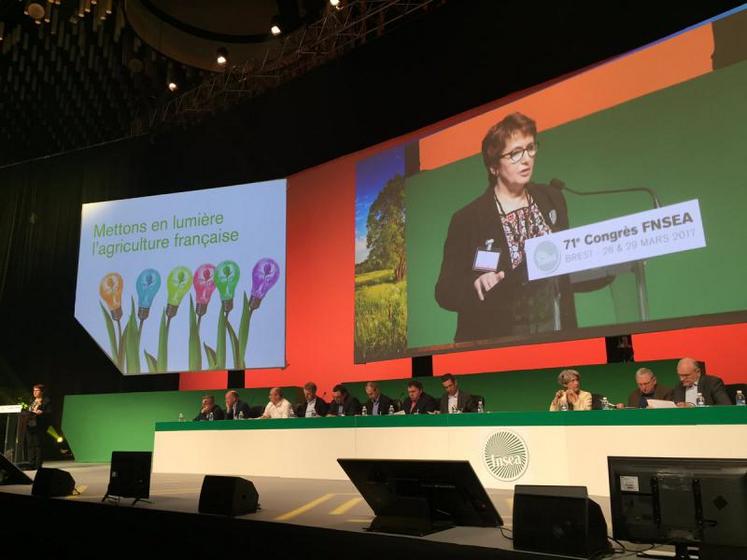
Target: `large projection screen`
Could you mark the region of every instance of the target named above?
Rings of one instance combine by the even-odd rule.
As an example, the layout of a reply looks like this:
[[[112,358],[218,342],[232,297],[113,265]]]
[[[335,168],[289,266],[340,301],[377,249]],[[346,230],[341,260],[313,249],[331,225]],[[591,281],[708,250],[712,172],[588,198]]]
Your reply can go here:
[[[83,205],[75,311],[76,318],[123,374],[132,374],[277,367],[285,367],[286,190],[285,179],[257,183]]]
[[[745,237],[744,217],[747,213],[747,103],[747,55],[742,38],[747,32],[747,12],[742,8],[641,49],[507,101],[420,139],[382,151],[358,162],[356,181],[355,361],[359,363],[407,356],[737,322],[747,319],[746,263],[740,256]],[[513,217],[494,201],[491,173],[512,174],[509,153],[485,160],[482,143],[491,127],[518,113],[536,123],[536,136],[515,130],[502,145],[523,139],[517,165],[530,161],[526,209]],[[503,278],[480,295],[474,284],[487,271]]]

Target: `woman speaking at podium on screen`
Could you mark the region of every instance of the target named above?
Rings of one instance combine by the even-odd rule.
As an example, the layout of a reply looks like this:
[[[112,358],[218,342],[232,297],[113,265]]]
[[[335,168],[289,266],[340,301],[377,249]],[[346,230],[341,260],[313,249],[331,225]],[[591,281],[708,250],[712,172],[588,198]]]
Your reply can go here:
[[[530,182],[538,150],[535,121],[520,113],[512,113],[489,129],[482,143],[482,154],[488,177],[488,186],[484,193],[452,216],[445,243],[440,273],[435,290],[435,297],[440,307],[458,313],[455,342],[527,335],[576,327],[575,305],[567,276],[528,282],[524,245],[526,240],[568,228],[568,217],[565,199],[559,189]]]

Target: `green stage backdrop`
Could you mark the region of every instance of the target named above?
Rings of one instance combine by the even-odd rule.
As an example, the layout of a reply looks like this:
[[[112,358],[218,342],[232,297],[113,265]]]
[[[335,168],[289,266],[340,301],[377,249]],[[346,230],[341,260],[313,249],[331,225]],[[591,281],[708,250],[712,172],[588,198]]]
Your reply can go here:
[[[181,411],[189,421],[198,413],[201,396],[206,393],[214,395],[221,405],[223,390],[209,391],[186,391],[74,395],[65,396],[63,415],[63,431],[78,462],[109,462],[113,450],[148,451],[152,449],[155,422],[176,421]],[[460,385],[464,391],[484,396],[488,411],[545,411],[558,386],[556,381],[560,368],[477,374],[459,376]],[[611,364],[577,367],[582,376],[582,389],[605,395],[613,402],[624,402],[635,387],[634,374],[639,367],[649,367],[656,373],[660,383],[671,387],[678,381],[675,370],[676,360]],[[405,396],[407,379],[379,381],[382,392],[397,400]],[[253,406],[267,403],[268,389],[239,389],[240,398]],[[421,378],[426,392],[439,399],[442,392],[439,378]],[[298,387],[286,387],[283,394],[294,403],[302,402],[302,390]],[[363,383],[345,383],[352,394],[364,402],[366,398]]]
[[[747,62],[741,62],[679,85],[628,102],[539,134],[540,147],[533,180],[544,184],[557,177],[573,189],[588,190],[645,186],[656,190],[663,205],[699,198],[707,248],[650,259],[646,268],[650,313],[652,320],[747,310],[747,292],[744,288],[745,262],[741,256],[744,245],[744,224],[747,213],[747,166],[743,149],[747,142]],[[452,213],[481,194],[488,183],[481,153],[435,170],[423,172],[406,180],[406,236],[408,271],[408,299],[407,346],[412,348],[452,343],[456,325],[456,314],[439,308],[433,296],[438,276],[445,237]],[[605,289],[575,296],[579,327],[591,327],[638,321],[633,274],[625,274]],[[571,228],[652,208],[651,200],[644,192],[583,198],[567,193]]]
[[[225,390],[206,391],[178,391],[72,395],[65,396],[62,425],[64,434],[78,462],[110,462],[112,451],[153,451],[154,423],[164,421],[177,421],[180,411],[188,421],[198,415],[202,394],[212,394],[220,406],[224,406],[223,397]],[[238,389],[240,399],[252,406],[267,404],[269,389]],[[284,395],[293,403],[303,399],[300,387],[284,387]]]
[[[557,376],[561,368],[463,375],[458,376],[459,385],[465,392],[484,396],[487,411],[539,411],[548,410],[550,402],[558,389]],[[626,402],[630,392],[636,388],[634,377],[635,371],[641,367],[648,367],[656,373],[659,383],[672,387],[678,382],[676,371],[676,359],[663,361],[607,364],[576,367],[582,377],[582,389],[607,396],[611,402]],[[380,390],[391,398],[405,399],[408,379],[378,381]],[[440,398],[443,393],[439,377],[418,378],[423,384],[425,392],[436,398]],[[346,383],[350,393],[363,402],[367,400],[364,388],[365,383]]]

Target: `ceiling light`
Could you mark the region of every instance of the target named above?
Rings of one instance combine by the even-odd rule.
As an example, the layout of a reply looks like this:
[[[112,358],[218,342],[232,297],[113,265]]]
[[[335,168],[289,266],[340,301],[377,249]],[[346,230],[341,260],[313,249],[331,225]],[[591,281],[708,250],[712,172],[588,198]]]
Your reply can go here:
[[[168,84],[168,89],[172,92],[176,91],[178,89],[178,85],[173,81],[170,81]]]
[[[271,28],[271,32],[273,36],[278,36],[282,32],[280,28],[277,24],[274,24]]]
[[[216,52],[216,63],[222,66],[226,64],[228,60],[228,50],[224,47],[219,47]]]

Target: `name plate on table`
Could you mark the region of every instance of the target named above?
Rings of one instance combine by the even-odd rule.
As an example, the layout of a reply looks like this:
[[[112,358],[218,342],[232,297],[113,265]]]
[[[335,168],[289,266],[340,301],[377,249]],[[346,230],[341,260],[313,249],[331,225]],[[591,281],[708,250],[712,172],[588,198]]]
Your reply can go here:
[[[22,411],[22,405],[4,405],[0,406],[0,414],[19,413]]]
[[[570,229],[527,240],[525,244],[529,280],[541,279],[669,254],[706,247],[698,199],[684,202]]]

